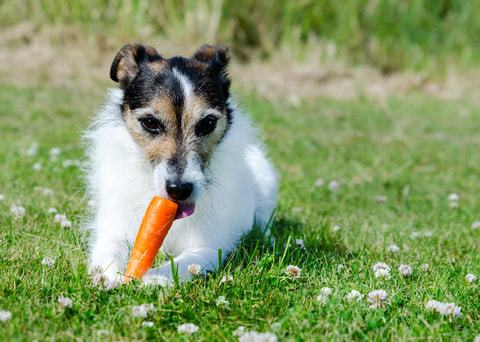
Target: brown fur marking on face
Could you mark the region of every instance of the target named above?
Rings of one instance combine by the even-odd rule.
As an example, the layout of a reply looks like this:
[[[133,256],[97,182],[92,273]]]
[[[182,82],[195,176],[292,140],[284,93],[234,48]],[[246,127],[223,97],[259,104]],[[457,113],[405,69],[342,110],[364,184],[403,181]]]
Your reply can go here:
[[[151,104],[149,113],[153,114],[165,124],[165,132],[157,136],[153,136],[145,131],[137,119],[146,114],[134,114],[137,112],[128,110],[124,113],[126,125],[132,137],[144,152],[147,159],[152,162],[164,160],[171,160],[180,150],[183,157],[185,157],[191,153],[196,153],[205,164],[208,160],[210,155],[216,145],[221,138],[226,127],[226,119],[224,114],[219,112],[215,111],[215,116],[219,117],[215,131],[210,135],[203,137],[197,137],[195,134],[195,128],[205,111],[212,111],[209,107],[207,102],[201,97],[193,95],[186,101],[184,109],[181,113],[177,113],[173,105],[168,96],[158,96]],[[181,120],[178,120],[178,115],[181,115]],[[177,127],[179,122],[181,122],[181,127]]]
[[[133,139],[140,147],[144,153],[146,159],[152,162],[159,160],[164,160],[169,158],[177,150],[177,143],[174,135],[168,134],[172,129],[168,126],[165,134],[154,136],[144,130],[138,120],[138,119],[145,114],[138,115],[129,110],[127,110],[124,115],[126,126]]]

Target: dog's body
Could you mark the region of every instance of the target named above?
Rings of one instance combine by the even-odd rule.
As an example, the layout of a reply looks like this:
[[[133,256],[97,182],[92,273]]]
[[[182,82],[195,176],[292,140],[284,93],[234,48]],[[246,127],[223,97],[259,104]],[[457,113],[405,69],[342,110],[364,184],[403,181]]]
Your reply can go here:
[[[256,223],[264,227],[269,220],[276,204],[277,181],[273,168],[267,160],[250,120],[231,103],[228,80],[225,69],[228,59],[224,49],[205,46],[190,59],[176,57],[169,60],[159,56],[153,48],[129,45],[123,48],[114,60],[111,77],[122,86],[110,92],[103,109],[99,112],[95,123],[86,134],[90,164],[88,171],[88,181],[93,208],[93,217],[89,224],[93,234],[90,256],[91,270],[99,271],[110,286],[120,281],[143,214],[152,196],[157,195],[173,199],[179,203],[178,217],[162,245],[163,251],[173,255],[181,280],[189,279],[188,265],[199,264],[204,272],[218,268],[218,249],[224,257],[234,248],[240,237]],[[172,281],[172,266],[167,263],[156,269],[151,269],[143,279],[146,283],[167,284]]]

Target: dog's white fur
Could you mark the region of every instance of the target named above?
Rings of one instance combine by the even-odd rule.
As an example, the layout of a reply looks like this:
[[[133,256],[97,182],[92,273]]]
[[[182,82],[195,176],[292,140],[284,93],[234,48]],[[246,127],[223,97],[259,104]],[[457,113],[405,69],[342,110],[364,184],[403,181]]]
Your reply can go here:
[[[224,138],[214,151],[207,169],[202,173],[195,163],[195,156],[191,156],[184,176],[195,183],[194,192],[196,208],[192,216],[175,221],[161,248],[173,256],[181,280],[189,280],[188,265],[199,264],[203,271],[214,271],[218,266],[218,248],[225,257],[234,247],[244,233],[250,230],[254,222],[264,227],[269,220],[276,205],[277,177],[263,150],[251,121],[236,107],[233,113],[233,121]],[[124,91],[116,89],[110,91],[103,109],[99,111],[95,123],[85,135],[88,144],[89,164],[87,171],[89,192],[93,211],[88,227],[92,232],[90,255],[90,270],[100,271],[102,279],[111,286],[121,281],[124,269],[146,207],[154,194],[164,195],[164,183],[167,171],[162,163],[155,167],[143,157],[142,153],[128,132],[121,117],[120,106]],[[142,280],[147,283],[164,285],[172,282],[173,278],[170,262],[158,268],[150,270]]]

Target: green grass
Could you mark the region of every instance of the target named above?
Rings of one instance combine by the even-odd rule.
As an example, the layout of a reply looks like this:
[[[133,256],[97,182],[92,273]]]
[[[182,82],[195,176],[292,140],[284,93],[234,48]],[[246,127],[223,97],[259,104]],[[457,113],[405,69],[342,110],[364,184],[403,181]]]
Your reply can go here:
[[[218,274],[166,290],[128,286],[107,293],[93,287],[86,274],[86,234],[80,230],[87,206],[81,172],[76,168],[62,168],[62,160],[84,158],[80,135],[102,95],[77,90],[44,88],[34,89],[1,85],[0,90],[0,191],[7,197],[0,204],[0,309],[12,311],[13,319],[0,325],[1,339],[34,340],[187,340],[176,332],[177,325],[191,321],[201,328],[192,340],[233,340],[232,332],[241,324],[249,330],[269,331],[271,323],[280,322],[277,336],[283,340],[415,340],[419,339],[472,341],[480,332],[480,283],[466,283],[465,275],[470,272],[480,275],[479,231],[470,227],[474,220],[479,219],[480,163],[478,129],[480,122],[480,110],[468,101],[447,102],[414,95],[375,101],[363,98],[342,102],[325,99],[295,107],[248,96],[242,102],[263,129],[271,156],[281,176],[281,190],[271,246],[257,233],[247,237]],[[386,289],[389,297],[384,309],[371,309],[365,299],[357,303],[348,303],[344,297],[353,288],[365,294],[376,289]],[[462,307],[463,317],[448,319],[423,308],[428,299],[453,302]],[[142,320],[131,316],[131,306],[151,302],[158,310],[147,319],[156,323],[154,328],[141,327]],[[52,205],[68,215],[75,223],[71,230],[61,229],[45,211]],[[372,266],[378,260],[392,265],[392,279],[382,281],[374,277]],[[335,289],[326,305],[319,305],[314,298],[325,285]],[[13,203],[23,204],[28,212],[23,219],[13,219],[8,210]],[[332,194],[327,185],[314,187],[318,178],[340,181],[340,190]],[[303,275],[298,279],[290,279],[283,273],[288,264],[301,266]],[[69,296],[74,302],[72,310],[62,311],[57,302],[58,295]],[[402,278],[396,270],[401,263],[413,265],[414,271],[412,278]],[[449,209],[447,195],[453,192],[460,194],[459,209]],[[41,144],[36,157],[25,156],[24,151],[34,140]],[[59,161],[49,161],[48,150],[56,146],[63,148]],[[216,308],[215,301],[222,294],[230,303],[230,308]],[[45,256],[55,257],[56,263],[53,268],[42,267],[41,262]],[[387,254],[386,247],[394,242],[402,248],[398,254]],[[54,196],[45,196],[35,189],[39,186],[56,190]],[[218,281],[227,273],[234,276],[233,284],[221,285]],[[431,237],[411,238],[412,232],[431,230]],[[293,239],[305,239],[305,250],[294,247]],[[31,166],[39,160],[44,164],[40,171],[34,171]],[[380,194],[389,199],[382,204],[375,201]],[[419,270],[422,263],[430,264],[430,271]],[[336,234],[331,230],[335,223],[342,227]]]

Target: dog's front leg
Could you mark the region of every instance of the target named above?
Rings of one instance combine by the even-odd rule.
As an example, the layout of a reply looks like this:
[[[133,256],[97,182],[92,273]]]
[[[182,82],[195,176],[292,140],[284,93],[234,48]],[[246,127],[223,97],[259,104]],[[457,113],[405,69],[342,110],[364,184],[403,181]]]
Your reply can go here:
[[[89,272],[95,285],[102,285],[108,288],[116,287],[122,283],[123,279],[121,272],[123,265],[123,260],[122,256],[126,255],[127,251],[123,243],[109,235],[104,234],[97,237],[94,241],[91,250]]]
[[[200,273],[205,274],[206,272],[215,271],[218,267],[219,260],[218,259],[218,250],[210,247],[199,247],[186,250],[176,257],[173,260],[180,281],[185,281],[190,279],[195,275],[189,272],[189,266],[198,265],[200,266]],[[174,279],[173,271],[171,262],[167,262],[158,268],[149,270],[145,276],[142,279],[145,284],[166,286],[173,283]],[[190,271],[196,267],[193,266]]]

